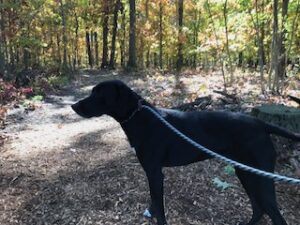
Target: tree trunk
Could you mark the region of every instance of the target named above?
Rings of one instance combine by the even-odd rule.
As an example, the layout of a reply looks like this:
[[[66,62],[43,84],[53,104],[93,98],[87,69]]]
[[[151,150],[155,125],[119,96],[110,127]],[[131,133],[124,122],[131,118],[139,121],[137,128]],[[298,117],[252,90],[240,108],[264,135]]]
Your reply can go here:
[[[274,0],[273,13],[274,20],[273,29],[273,55],[272,62],[270,73],[271,75],[273,69],[274,71],[274,78],[272,90],[278,93],[281,91],[282,86],[284,82],[283,81],[285,76],[286,68],[286,50],[285,46],[286,34],[286,27],[285,29],[287,18],[289,0],[283,0],[282,7],[282,26],[279,33],[278,16],[278,0]]]
[[[261,41],[261,51],[263,63],[263,65],[266,65],[266,56],[264,44],[265,36],[265,22],[263,21],[260,27],[261,39],[260,37]],[[263,0],[261,3],[261,9],[263,16],[266,12],[265,11],[265,1]]]
[[[146,54],[146,67],[149,68],[150,64],[150,48],[148,48]]]
[[[183,6],[184,0],[178,0],[178,46],[177,63],[177,70],[180,71],[181,71],[183,64],[183,51],[182,53],[183,47],[183,35],[182,31],[183,23]]]
[[[127,65],[129,69],[134,69],[137,67],[136,60],[136,39],[135,35],[136,31],[136,11],[135,0],[129,0],[130,10],[130,23],[129,42],[129,56],[128,63]]]
[[[228,0],[225,0],[225,3],[223,9],[223,13],[225,25],[226,42],[226,50],[228,58],[229,67],[230,75],[230,83],[232,83],[234,79],[233,72],[233,68],[232,63],[231,56],[229,48],[229,44],[228,31],[228,27],[227,23],[228,25],[227,18],[227,6]]]
[[[0,76],[4,75],[5,68],[6,64],[5,60],[4,49],[6,44],[5,31],[5,24],[4,26],[5,20],[4,10],[1,6],[0,11],[0,44]],[[0,4],[3,5],[3,0],[0,0]]]
[[[224,61],[222,57],[222,55],[221,57],[219,53],[217,50],[216,55],[218,57],[214,58],[215,61],[220,63],[221,65],[220,64],[223,79],[224,85],[224,90],[225,92],[227,88],[226,75],[225,77],[224,65]],[[209,1],[207,0],[206,3],[207,3],[207,7],[209,15],[213,28],[213,32],[216,40],[216,44],[219,49],[219,41],[216,30],[213,17],[212,16],[211,10],[210,7]]]
[[[94,47],[95,53],[95,63],[98,67],[99,63],[99,48],[98,37],[98,33],[96,32],[93,33],[94,38],[95,48]]]
[[[256,38],[258,45],[258,53],[260,72],[260,79],[261,87],[261,91],[263,94],[265,89],[264,86],[264,56],[263,39],[263,35],[262,31],[265,29],[259,26],[259,22],[258,13],[259,13],[258,6],[258,1],[256,0],[255,3],[255,13],[256,11],[255,21],[252,15],[250,9],[249,11],[253,24],[255,28],[256,34]]]
[[[150,48],[149,41],[147,41],[146,46],[146,67],[149,68],[150,64]],[[146,0],[145,3],[145,12],[146,22],[148,21],[149,17],[149,0]]]
[[[15,69],[15,55],[13,50],[13,46],[11,44],[9,47],[10,61],[10,71],[14,71]]]
[[[279,60],[279,47],[278,28],[278,0],[274,0],[273,3],[273,28],[272,47],[272,57],[271,71],[271,75],[274,69],[274,80],[272,90],[278,92],[279,90],[279,68],[277,64],[278,64]]]
[[[75,50],[74,63],[74,68],[76,68],[76,63],[77,65],[78,67],[80,63],[79,62],[79,52],[78,48],[79,36],[79,22],[77,14],[75,12],[75,48],[74,52]]]
[[[5,68],[5,61],[3,47],[2,41],[0,39],[0,77],[4,74]]]
[[[93,57],[91,49],[90,38],[90,34],[88,30],[86,30],[86,44],[88,59],[88,63],[91,69],[93,66]]]
[[[29,51],[29,47],[27,44],[23,46],[23,61],[24,69],[27,70],[28,70],[30,65],[30,61],[31,55]],[[24,39],[29,39],[30,28],[28,24],[28,26],[27,29],[22,31],[22,32],[21,36],[22,35]],[[25,25],[22,21],[21,23],[22,25],[20,26],[25,27]],[[12,54],[11,52],[10,55]]]
[[[95,57],[94,52],[95,54],[94,49],[95,49],[94,38],[94,32],[92,29],[90,32],[90,41],[91,51],[93,56],[93,60],[94,58],[93,64],[95,64]]]
[[[145,16],[141,16],[140,19],[140,21],[137,32],[137,36],[139,39],[139,43],[137,53],[137,63],[139,66],[139,67],[143,69],[145,65],[144,54],[146,48],[146,52],[148,48],[148,42],[146,42],[148,29],[147,30],[146,25],[148,18],[148,4],[149,0],[146,0],[145,3]]]
[[[154,52],[153,57],[153,61],[155,69],[158,65],[157,54],[157,52]]]
[[[64,7],[62,0],[58,1],[60,2],[60,9],[62,21],[63,37],[63,71],[66,71],[68,67],[67,62],[67,41],[66,24],[66,19]]]
[[[297,1],[297,6],[294,18],[292,23],[292,27],[290,36],[289,40],[289,44],[287,52],[286,61],[286,66],[287,64],[287,60],[289,59],[293,41],[294,41],[295,31],[297,31],[297,25],[298,27],[299,18],[298,20],[300,9],[300,0]]]
[[[3,33],[2,32],[2,37],[3,43],[1,44],[5,45],[3,47],[4,60],[5,64],[5,68],[8,68],[9,61],[8,46],[7,48],[8,44],[8,38],[6,34],[5,24],[7,23],[7,14],[3,8],[1,8],[2,12],[1,29]],[[5,1],[1,0],[3,4],[5,3],[3,2]]]
[[[160,69],[163,69],[163,8],[162,1],[160,0],[159,7],[159,63]]]
[[[121,1],[122,0],[116,0],[115,4],[113,20],[113,25],[112,36],[111,51],[109,67],[112,69],[116,68],[115,67],[115,59],[116,41],[117,32],[118,22],[118,13],[120,9]]]
[[[121,27],[120,38],[120,51],[121,55],[120,59],[122,68],[125,68],[125,48],[126,32],[126,15],[124,7],[122,1],[120,5],[120,10],[122,14]]]
[[[13,39],[12,41],[10,37],[10,42],[8,47],[9,55],[9,69],[11,72],[14,71],[15,67],[15,62],[13,48]],[[14,12],[14,8],[10,8],[8,11],[8,25],[9,29],[14,29],[13,17],[15,16]],[[28,23],[26,34],[29,39],[30,26]]]
[[[101,68],[104,69],[108,67],[108,34],[109,30],[108,26],[109,14],[109,2],[105,0],[103,2],[103,20],[102,24],[103,34],[102,36],[103,44],[102,61]]]
[[[194,52],[193,54],[192,65],[195,70],[197,66],[197,49],[198,37],[199,27],[198,14],[198,10],[194,10],[194,16],[193,20],[194,18],[193,34],[193,44]]]
[[[137,63],[139,66],[139,67],[143,69],[144,67],[144,53],[145,43],[143,34],[140,33],[140,37],[139,35],[140,40],[139,51],[137,52],[138,56]]]
[[[90,32],[90,38],[91,46],[91,50],[93,55],[94,56],[95,43],[94,38],[94,32],[92,29]],[[94,65],[95,63],[95,56],[94,58],[93,56],[94,61]]]
[[[60,46],[60,42],[61,42],[60,38],[60,34],[59,31],[56,35],[56,41],[57,49],[57,53],[55,54],[57,54],[56,58],[57,56],[57,61],[60,67],[61,65],[61,59]]]
[[[288,8],[289,0],[283,0],[282,3],[282,25],[278,39],[279,39],[279,51],[278,74],[281,81],[283,81],[284,78],[286,74],[286,46],[285,46],[287,30],[286,29],[286,25],[288,13]]]

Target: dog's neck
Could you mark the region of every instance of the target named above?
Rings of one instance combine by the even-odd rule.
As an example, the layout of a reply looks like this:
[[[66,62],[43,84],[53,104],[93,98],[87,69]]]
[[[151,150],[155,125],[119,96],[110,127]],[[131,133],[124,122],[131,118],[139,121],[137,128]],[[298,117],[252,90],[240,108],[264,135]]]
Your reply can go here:
[[[152,106],[151,105],[150,103],[149,103],[135,92],[131,92],[134,94],[133,101],[129,102],[128,101],[127,107],[129,108],[124,111],[119,110],[116,112],[112,112],[108,114],[108,115],[113,117],[115,120],[121,124],[121,126],[129,123],[133,120],[137,113],[142,109],[142,105]]]
[[[155,107],[153,106],[145,100],[143,98],[139,97],[139,98],[137,101],[136,106],[133,111],[132,109],[131,111],[126,118],[127,119],[119,120],[114,117],[120,124],[127,137],[129,142],[132,147],[136,147],[140,145],[140,141],[142,141],[138,138],[133,138],[134,136],[136,137],[136,132],[140,132],[140,130],[138,129],[136,129],[138,124],[140,124],[141,115],[145,109],[144,110],[142,106],[148,106],[155,109]]]
[[[137,102],[137,106],[136,107],[128,117],[127,115],[127,118],[121,121],[119,121],[120,124],[124,124],[129,122],[135,115],[136,113],[142,109],[142,104],[143,106],[144,99],[140,98]]]

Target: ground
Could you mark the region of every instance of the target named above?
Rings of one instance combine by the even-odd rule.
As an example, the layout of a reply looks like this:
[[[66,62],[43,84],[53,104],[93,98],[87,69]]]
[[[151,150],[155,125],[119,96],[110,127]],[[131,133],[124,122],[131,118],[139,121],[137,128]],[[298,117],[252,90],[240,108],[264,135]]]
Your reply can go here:
[[[0,225],[74,225],[99,224],[104,225],[115,224],[155,224],[141,215],[149,202],[147,180],[118,123],[106,116],[87,120],[79,117],[71,110],[70,104],[87,95],[92,87],[100,81],[110,79],[122,79],[150,101],[163,106],[175,106],[202,95],[212,95],[212,103],[207,104],[207,109],[217,109],[236,110],[248,112],[250,108],[249,104],[254,89],[250,92],[245,88],[238,89],[248,93],[242,104],[224,104],[225,99],[219,94],[213,92],[213,88],[222,88],[221,76],[209,77],[190,74],[177,78],[171,75],[145,76],[140,77],[120,74],[116,72],[104,73],[83,73],[71,84],[58,94],[49,96],[44,102],[38,103],[35,110],[28,112],[19,107],[9,112],[6,128],[1,132],[8,137],[8,142],[0,149]],[[183,167],[164,169],[165,179],[165,201],[168,224],[179,225],[230,225],[249,220],[251,216],[251,209],[248,199],[236,177],[224,172],[225,165],[214,160],[210,160]],[[300,220],[300,187],[280,183],[276,186],[280,208],[289,225],[298,225]],[[278,173],[295,176],[291,163],[285,164],[289,160],[283,160],[277,168]],[[279,147],[293,155],[299,155],[299,145],[289,142]],[[224,190],[217,187],[213,180],[217,178],[228,183],[230,187]],[[267,217],[260,224],[271,224]],[[258,95],[257,102],[266,98]],[[246,85],[238,82],[237,85]]]

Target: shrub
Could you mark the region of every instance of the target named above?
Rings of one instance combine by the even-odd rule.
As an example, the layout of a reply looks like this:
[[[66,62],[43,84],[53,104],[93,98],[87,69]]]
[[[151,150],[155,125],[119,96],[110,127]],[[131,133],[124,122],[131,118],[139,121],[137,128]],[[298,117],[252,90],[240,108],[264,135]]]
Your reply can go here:
[[[0,101],[1,105],[7,104],[9,102],[16,100],[20,95],[20,94],[13,84],[8,82],[6,82],[2,79],[0,79]]]

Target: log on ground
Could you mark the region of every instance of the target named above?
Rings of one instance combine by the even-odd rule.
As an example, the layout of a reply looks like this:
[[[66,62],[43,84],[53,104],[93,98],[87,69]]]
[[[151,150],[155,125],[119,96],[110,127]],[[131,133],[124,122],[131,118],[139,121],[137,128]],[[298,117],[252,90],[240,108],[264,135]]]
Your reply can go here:
[[[277,104],[268,104],[259,106],[253,108],[251,114],[256,117],[266,122],[268,122],[282,127],[294,132],[300,132],[300,109],[295,108]]]

